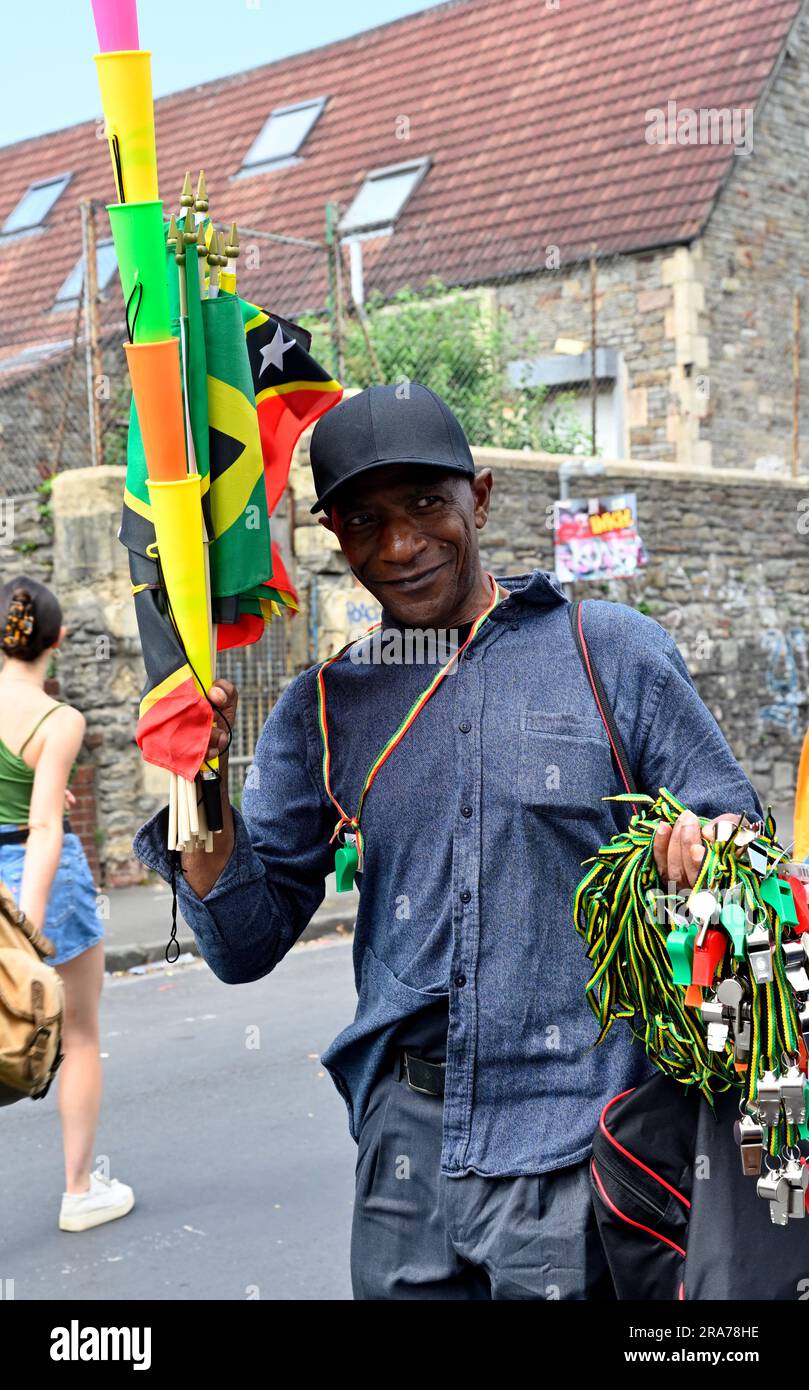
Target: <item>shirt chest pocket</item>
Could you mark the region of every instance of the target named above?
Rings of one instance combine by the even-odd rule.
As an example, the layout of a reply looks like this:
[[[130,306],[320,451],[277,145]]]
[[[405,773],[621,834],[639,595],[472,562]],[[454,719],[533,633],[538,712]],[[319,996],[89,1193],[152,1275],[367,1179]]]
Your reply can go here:
[[[599,719],[565,713],[525,710],[522,717],[519,739],[517,785],[518,799],[524,806],[542,811],[553,811],[554,815],[596,820],[603,818],[604,808],[600,798],[619,792],[606,733]]]

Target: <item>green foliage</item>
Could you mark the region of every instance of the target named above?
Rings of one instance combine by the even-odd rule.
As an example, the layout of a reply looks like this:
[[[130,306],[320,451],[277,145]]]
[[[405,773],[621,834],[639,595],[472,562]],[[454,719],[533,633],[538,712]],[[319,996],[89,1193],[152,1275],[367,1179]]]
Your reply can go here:
[[[53,522],[51,501],[52,487],[52,477],[49,477],[39,484],[36,490],[39,494],[41,499],[38,506],[38,512],[43,528],[49,536],[53,536]]]
[[[433,279],[422,294],[403,288],[386,302],[377,291],[366,303],[366,324],[384,382],[421,381],[449,402],[473,445],[569,454],[591,454],[591,439],[575,412],[571,394],[548,394],[546,387],[513,387],[508,378],[508,362],[515,357],[515,348],[481,296],[456,289],[448,289]],[[348,319],[343,344],[345,386],[363,389],[380,379],[359,320]],[[329,329],[319,320],[306,323],[316,341],[322,342]],[[537,355],[538,349],[530,338],[520,341],[520,356]]]
[[[107,424],[102,436],[103,463],[108,465],[127,466],[127,442],[130,419],[131,389],[127,372],[121,372],[116,378],[113,384],[110,402],[105,413]]]

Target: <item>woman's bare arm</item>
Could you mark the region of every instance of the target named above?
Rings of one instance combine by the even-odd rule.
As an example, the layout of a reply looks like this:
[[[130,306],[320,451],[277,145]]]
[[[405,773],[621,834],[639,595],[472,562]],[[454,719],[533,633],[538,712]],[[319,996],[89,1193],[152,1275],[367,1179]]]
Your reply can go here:
[[[64,707],[50,716],[43,729],[44,741],[36,763],[29,817],[29,833],[26,849],[20,896],[20,907],[38,928],[45,924],[49,893],[58,867],[63,841],[63,821],[67,783],[71,769],[83,741],[86,723],[80,712],[70,707]]]

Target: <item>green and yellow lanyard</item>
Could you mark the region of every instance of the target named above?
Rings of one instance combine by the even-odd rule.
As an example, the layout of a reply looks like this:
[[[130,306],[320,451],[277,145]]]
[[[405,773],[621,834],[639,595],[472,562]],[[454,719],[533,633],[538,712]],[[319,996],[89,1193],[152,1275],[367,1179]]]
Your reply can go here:
[[[381,627],[381,622],[372,623],[360,639],[353,639],[320,665],[317,675],[318,701],[318,717],[323,747],[322,769],[325,789],[340,818],[329,842],[340,836],[340,846],[335,853],[336,891],[349,891],[353,885],[355,874],[363,871],[365,843],[360,820],[366,796],[378,773],[413,724],[416,718],[499,602],[508,595],[508,591],[500,588],[490,572],[484,575],[490,583],[492,592],[490,600],[474,620],[468,636],[413,704],[394,733],[371,764],[362,787],[356,813],[353,817],[345,811],[333,793],[330,777],[331,767],[331,748],[329,738],[324,674],[327,668],[339,659],[357,640],[363,640]]]
[[[786,855],[777,842],[771,813],[754,843],[766,862],[763,878],[734,851],[735,830],[728,840],[710,842],[690,897],[705,889],[726,904],[719,916],[726,940],[710,986],[715,989],[726,978],[739,978],[750,1010],[750,1055],[740,1062],[730,1041],[720,1051],[710,1050],[700,1011],[702,989],[690,984],[698,924],[669,910],[670,903],[661,892],[653,851],[654,836],[661,822],[673,825],[685,807],[663,787],[657,799],[632,793],[606,799],[644,804],[625,830],[600,849],[577,890],[574,905],[576,929],[584,939],[594,970],[585,990],[600,1027],[600,1043],[619,1018],[625,1020],[657,1069],[686,1086],[696,1085],[711,1105],[716,1094],[736,1086],[742,1091],[741,1113],[753,1117],[758,1113],[761,1080],[806,1056],[798,1010],[799,1000],[787,978],[783,946],[785,925],[794,920],[781,907],[788,886],[774,872]],[[773,1157],[796,1154],[798,1141],[809,1139],[809,1123],[793,1124],[782,1108],[777,1121],[765,1125],[766,1152]],[[761,922],[772,943],[772,978],[759,981],[746,955],[746,923]]]

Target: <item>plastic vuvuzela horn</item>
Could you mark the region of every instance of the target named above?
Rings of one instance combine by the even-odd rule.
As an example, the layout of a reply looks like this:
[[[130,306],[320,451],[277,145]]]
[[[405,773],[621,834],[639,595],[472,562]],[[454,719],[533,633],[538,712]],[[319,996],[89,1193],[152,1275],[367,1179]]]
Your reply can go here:
[[[136,0],[92,0],[93,13],[100,51],[105,53],[112,51],[137,50],[139,46]]]
[[[117,51],[98,54],[95,58],[105,120],[105,132],[108,138],[116,185],[120,202],[150,202],[159,199],[151,73],[151,54],[147,51]]]
[[[166,274],[166,243],[164,235],[162,202],[111,204],[108,209],[125,305],[129,306],[129,322],[134,324],[134,342],[139,343],[159,342],[171,337],[169,303]]]
[[[186,478],[187,470],[179,347],[178,339],[170,337],[163,341],[124,345],[130,374],[149,481],[178,481]]]

